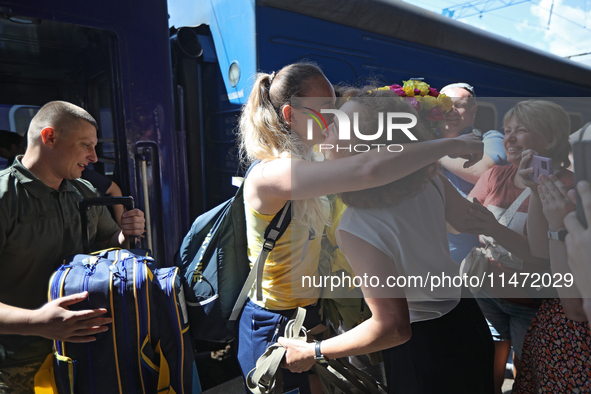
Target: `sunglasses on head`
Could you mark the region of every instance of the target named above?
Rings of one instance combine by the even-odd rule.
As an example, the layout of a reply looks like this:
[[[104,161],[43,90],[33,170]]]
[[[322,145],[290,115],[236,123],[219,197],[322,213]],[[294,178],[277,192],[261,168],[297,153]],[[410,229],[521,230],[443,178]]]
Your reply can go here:
[[[474,87],[466,83],[452,83],[454,84],[447,85],[440,90],[440,92],[444,92],[446,90],[453,88],[462,88],[466,90],[474,97],[475,97],[475,92]]]

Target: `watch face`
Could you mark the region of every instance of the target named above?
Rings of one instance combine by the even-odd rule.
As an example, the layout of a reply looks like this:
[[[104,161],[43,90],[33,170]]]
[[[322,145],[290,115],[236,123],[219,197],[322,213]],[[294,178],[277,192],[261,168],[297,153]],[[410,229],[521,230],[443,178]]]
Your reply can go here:
[[[548,231],[548,238],[554,240],[565,241],[566,236],[568,233],[568,231],[564,229],[557,231]]]
[[[322,364],[326,364],[329,362],[321,352],[320,345],[321,341],[317,341],[315,345],[315,354],[314,358],[318,363]]]

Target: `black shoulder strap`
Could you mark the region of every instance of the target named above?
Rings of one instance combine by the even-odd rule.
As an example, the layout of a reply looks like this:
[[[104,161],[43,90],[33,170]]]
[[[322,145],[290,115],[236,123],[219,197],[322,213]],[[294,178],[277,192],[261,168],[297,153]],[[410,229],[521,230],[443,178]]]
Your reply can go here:
[[[264,265],[268,254],[274,249],[276,241],[282,236],[291,222],[292,216],[291,201],[287,201],[283,208],[276,214],[267,227],[264,234],[264,242],[258,257],[249,274],[243,286],[232,311],[229,321],[235,321],[237,318],[256,279],[256,298],[262,301],[262,281]],[[245,174],[245,179],[252,168],[261,161],[258,160],[253,163]]]
[[[246,172],[244,176],[244,179],[246,179],[246,178],[250,172],[255,166],[261,162],[262,161],[257,159],[250,165]]]

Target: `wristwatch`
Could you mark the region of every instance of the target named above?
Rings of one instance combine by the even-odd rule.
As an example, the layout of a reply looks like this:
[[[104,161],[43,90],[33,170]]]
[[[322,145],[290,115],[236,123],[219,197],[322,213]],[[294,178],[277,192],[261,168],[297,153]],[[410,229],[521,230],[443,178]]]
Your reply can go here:
[[[479,129],[473,128],[472,133],[474,135],[482,140],[484,135],[484,133]]]
[[[315,344],[315,354],[314,359],[321,364],[328,364],[328,359],[323,355],[322,354],[320,349],[320,345],[322,341],[316,341]]]
[[[569,232],[565,229],[561,229],[557,231],[548,231],[548,238],[551,240],[556,240],[564,242],[565,240],[565,238],[568,233]]]

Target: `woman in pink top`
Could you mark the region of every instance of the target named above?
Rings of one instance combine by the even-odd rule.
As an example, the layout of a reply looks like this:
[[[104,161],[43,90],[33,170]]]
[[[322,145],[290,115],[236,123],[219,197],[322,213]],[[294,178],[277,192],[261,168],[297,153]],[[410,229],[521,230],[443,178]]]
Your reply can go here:
[[[504,143],[507,159],[512,164],[505,166],[495,166],[483,174],[469,196],[488,208],[489,213],[475,212],[475,218],[480,224],[481,241],[493,251],[493,256],[490,260],[493,280],[485,280],[485,286],[478,295],[478,302],[488,322],[495,341],[495,382],[499,394],[504,377],[506,361],[512,345],[515,353],[514,366],[518,368],[524,339],[531,322],[541,304],[541,300],[529,298],[522,285],[527,273],[540,272],[549,269],[549,260],[532,255],[528,241],[526,224],[530,199],[527,195],[513,213],[509,213],[505,219],[511,220],[504,226],[499,220],[516,199],[529,190],[517,175],[522,153],[529,149],[536,151],[538,155],[552,159],[555,175],[567,188],[573,185],[573,174],[566,169],[570,164],[568,157],[569,149],[568,137],[569,131],[569,117],[558,104],[542,100],[521,101],[504,116]]]

